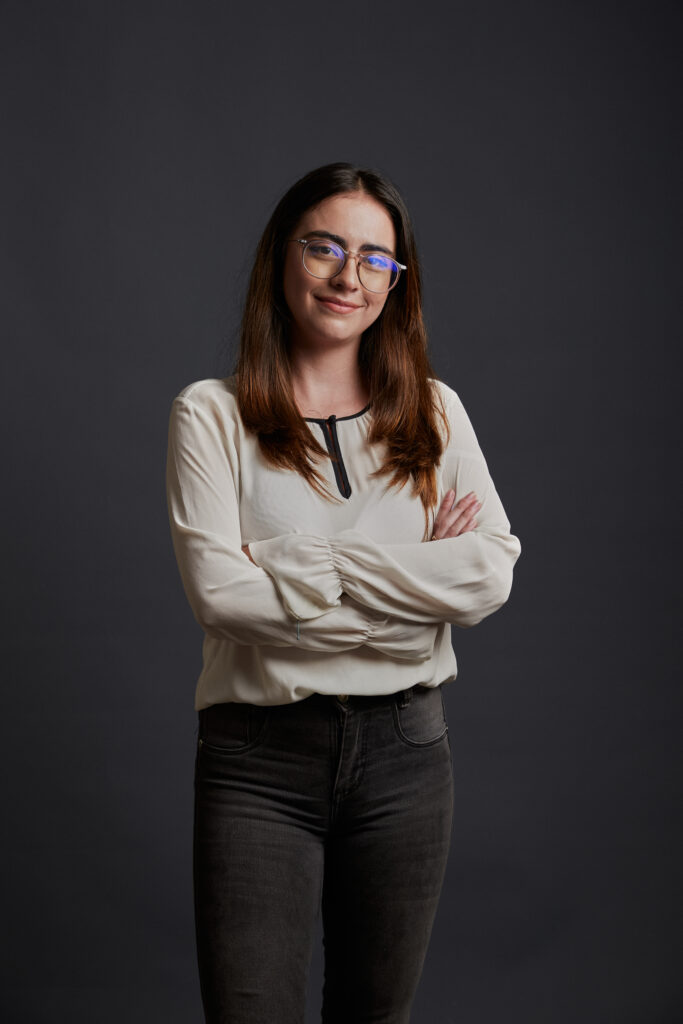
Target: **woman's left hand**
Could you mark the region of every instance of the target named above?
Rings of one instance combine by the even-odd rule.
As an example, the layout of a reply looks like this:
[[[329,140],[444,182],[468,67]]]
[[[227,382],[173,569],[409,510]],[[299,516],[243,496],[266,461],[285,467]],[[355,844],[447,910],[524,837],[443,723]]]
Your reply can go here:
[[[455,491],[451,489],[445,495],[435,519],[433,532],[431,540],[438,540],[458,536],[464,533],[472,531],[478,525],[475,516],[481,507],[475,492],[471,492],[455,503]]]

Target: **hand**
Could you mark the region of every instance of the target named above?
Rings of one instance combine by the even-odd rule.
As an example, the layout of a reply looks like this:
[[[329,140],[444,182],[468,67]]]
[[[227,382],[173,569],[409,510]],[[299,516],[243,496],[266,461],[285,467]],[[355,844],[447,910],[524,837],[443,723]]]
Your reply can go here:
[[[249,545],[243,545],[242,547],[242,551],[252,563],[253,564],[255,564],[252,557],[250,552]]]
[[[479,502],[475,493],[471,492],[454,504],[455,498],[455,491],[451,489],[446,494],[439,508],[434,525],[432,540],[437,540],[454,537],[473,530],[478,525],[475,516],[481,507],[481,502]]]

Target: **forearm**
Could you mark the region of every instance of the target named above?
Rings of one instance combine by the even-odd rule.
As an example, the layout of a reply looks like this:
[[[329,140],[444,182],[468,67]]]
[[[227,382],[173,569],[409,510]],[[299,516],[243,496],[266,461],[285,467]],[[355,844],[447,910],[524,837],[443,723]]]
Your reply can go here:
[[[215,558],[211,560],[211,578],[196,571],[197,560],[185,560],[186,549],[181,548],[177,555],[187,597],[196,619],[207,634],[241,645],[295,646],[319,653],[335,653],[366,645],[399,660],[423,660],[430,656],[435,634],[427,627],[418,630],[410,623],[403,623],[380,611],[368,609],[348,598],[313,619],[297,620],[286,611],[273,582],[263,570],[250,564],[245,557],[243,566],[233,566],[229,580],[222,582],[217,578]]]
[[[507,599],[511,590],[513,566],[520,550],[515,537],[474,532],[428,544],[379,545],[360,534],[343,534],[331,540],[332,559],[343,590],[367,608],[402,616],[414,622],[447,622],[463,627],[471,626],[498,609]]]
[[[501,526],[500,531],[474,532],[432,543],[381,545],[357,531],[345,531],[331,538],[292,536],[251,545],[252,555],[273,577],[285,601],[293,612],[310,612],[314,606],[332,608],[347,594],[366,608],[416,623],[452,623],[463,627],[473,625],[502,605],[509,594],[514,563],[519,553],[519,542]],[[313,568],[302,586],[298,566],[304,549]]]
[[[261,645],[280,646],[299,645],[307,650],[332,652],[350,649],[365,643],[374,617],[356,605],[340,606],[311,621],[303,632],[297,619],[286,611],[273,582],[266,573],[243,558],[243,566],[228,557],[217,558],[215,549],[210,555],[204,552],[205,572],[200,571],[202,556],[176,545],[176,554],[186,595],[197,622],[208,635],[225,639],[239,645],[256,646]]]

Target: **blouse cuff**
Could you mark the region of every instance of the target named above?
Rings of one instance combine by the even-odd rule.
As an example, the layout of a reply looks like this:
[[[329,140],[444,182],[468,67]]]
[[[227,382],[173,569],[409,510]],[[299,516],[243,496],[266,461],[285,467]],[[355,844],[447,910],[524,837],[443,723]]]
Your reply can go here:
[[[326,538],[296,534],[289,534],[265,540],[250,542],[249,549],[253,561],[271,576],[287,611],[294,619],[303,620],[313,619],[340,605],[342,592],[341,580],[334,566],[330,543]]]

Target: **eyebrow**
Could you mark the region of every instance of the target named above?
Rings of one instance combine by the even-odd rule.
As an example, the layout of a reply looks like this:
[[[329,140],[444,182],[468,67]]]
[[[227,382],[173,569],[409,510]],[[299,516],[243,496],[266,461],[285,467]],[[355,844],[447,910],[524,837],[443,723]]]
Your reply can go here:
[[[305,233],[307,237],[323,238],[335,242],[345,249],[349,247],[346,239],[329,232],[313,230]],[[366,244],[360,246],[359,252],[380,252],[385,253],[393,258],[394,254],[392,250],[380,244]]]

